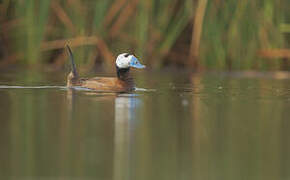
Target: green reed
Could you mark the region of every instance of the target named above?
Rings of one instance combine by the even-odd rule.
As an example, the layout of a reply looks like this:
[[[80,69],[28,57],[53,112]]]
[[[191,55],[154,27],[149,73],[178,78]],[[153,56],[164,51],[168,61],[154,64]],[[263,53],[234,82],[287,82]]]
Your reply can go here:
[[[194,17],[198,15],[197,6],[198,2],[204,0],[156,0],[99,0],[95,1],[83,0],[58,0],[54,1],[44,0],[40,1],[32,0],[18,1],[4,0],[0,3],[1,13],[1,27],[16,20],[17,24],[13,26],[7,31],[3,31],[2,36],[10,43],[4,44],[9,49],[9,53],[1,56],[2,62],[9,61],[9,57],[17,54],[18,62],[30,65],[51,63],[56,64],[64,58],[59,55],[63,54],[62,43],[68,39],[67,44],[73,44],[78,64],[90,66],[98,61],[108,64],[113,63],[108,58],[124,51],[133,52],[150,66],[161,67],[165,61],[174,64],[178,62],[185,65],[189,65],[191,60],[189,57],[192,37]],[[289,31],[287,8],[290,4],[284,0],[260,0],[254,1],[246,0],[230,1],[207,1],[203,22],[199,23],[202,27],[201,38],[198,45],[199,53],[198,63],[200,68],[205,69],[280,69],[283,65],[280,59],[265,59],[257,55],[260,50],[289,48],[289,40],[286,35]],[[103,44],[98,42],[92,43],[73,41],[78,37],[96,37],[102,40]],[[55,48],[45,49],[43,44],[57,40],[63,40],[60,44],[56,44]],[[178,39],[189,39],[177,45],[183,47],[182,51],[176,47]],[[176,54],[175,61],[170,62],[170,54]]]
[[[16,36],[18,43],[14,45],[23,53],[26,63],[31,64],[37,64],[41,63],[40,52],[40,48],[41,44],[45,37],[45,32],[49,14],[50,0],[43,0],[36,3],[34,0],[28,0],[24,1],[16,1],[13,4],[13,1],[9,1],[15,6],[15,18],[19,19],[21,20],[18,28],[15,29],[14,34],[10,34],[13,36]],[[11,42],[13,46],[14,42]]]
[[[273,1],[269,0],[265,1],[247,1],[230,2],[223,4],[217,10],[217,5],[213,2],[210,3],[207,9],[208,13],[205,19],[204,24],[203,41],[202,47],[203,65],[207,67],[210,66],[214,68],[218,67],[223,68],[227,66],[232,69],[277,69],[281,63],[281,61],[272,60],[268,61],[257,57],[257,51],[261,49],[284,48],[283,40],[284,36],[279,30],[283,14],[283,5],[290,4],[285,1]]]

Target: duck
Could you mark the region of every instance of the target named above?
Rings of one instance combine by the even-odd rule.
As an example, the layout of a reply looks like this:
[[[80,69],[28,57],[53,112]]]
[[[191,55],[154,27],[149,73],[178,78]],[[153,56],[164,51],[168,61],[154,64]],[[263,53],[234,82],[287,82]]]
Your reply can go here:
[[[130,68],[134,68],[141,69],[145,68],[146,66],[140,63],[138,59],[133,55],[129,53],[122,53],[118,55],[115,62],[116,70],[116,77],[102,77],[84,78],[80,78],[77,71],[72,51],[69,45],[66,45],[68,52],[72,68],[70,72],[67,77],[67,88],[81,87],[86,88],[97,91],[104,92],[129,92],[135,90],[135,85],[134,80],[130,73]]]

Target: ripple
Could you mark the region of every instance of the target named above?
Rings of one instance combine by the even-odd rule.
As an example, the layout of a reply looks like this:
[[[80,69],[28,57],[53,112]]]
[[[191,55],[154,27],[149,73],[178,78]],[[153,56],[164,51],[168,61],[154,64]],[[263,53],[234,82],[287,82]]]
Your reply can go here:
[[[65,89],[68,87],[64,86],[16,86],[4,85],[0,85],[0,89]]]
[[[141,88],[137,88],[136,86],[135,91],[144,92],[154,92],[157,90],[155,89],[151,89]]]

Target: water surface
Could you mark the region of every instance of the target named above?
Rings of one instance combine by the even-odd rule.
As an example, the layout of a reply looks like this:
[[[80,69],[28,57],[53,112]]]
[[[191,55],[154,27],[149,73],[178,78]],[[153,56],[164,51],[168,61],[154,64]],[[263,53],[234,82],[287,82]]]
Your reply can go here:
[[[125,179],[151,180],[202,179],[224,180],[241,179],[290,179],[290,133],[289,129],[290,103],[290,79],[288,74],[258,73],[209,73],[195,74],[173,70],[161,72],[147,72],[135,73],[136,83],[139,89],[135,92],[122,94],[108,93],[97,93],[80,89],[68,90],[63,86],[65,77],[63,73],[48,72],[22,71],[4,71],[0,75],[0,111],[1,115],[0,138],[0,173],[1,179],[109,179],[116,180]]]

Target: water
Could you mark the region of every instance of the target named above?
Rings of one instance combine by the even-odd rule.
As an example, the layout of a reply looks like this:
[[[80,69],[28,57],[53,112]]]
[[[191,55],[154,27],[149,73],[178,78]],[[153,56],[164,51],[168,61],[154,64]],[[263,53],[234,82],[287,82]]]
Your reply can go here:
[[[224,180],[241,179],[290,179],[290,130],[290,78],[289,74],[259,73],[213,73],[193,74],[179,71],[151,72],[141,72],[135,73],[138,88],[136,92],[123,94],[107,93],[97,93],[81,89],[69,90],[63,86],[65,77],[63,73],[47,73],[31,71],[11,71],[0,73],[0,111],[1,115],[0,138],[0,179],[110,179],[116,180],[125,179],[151,180],[202,179]]]

